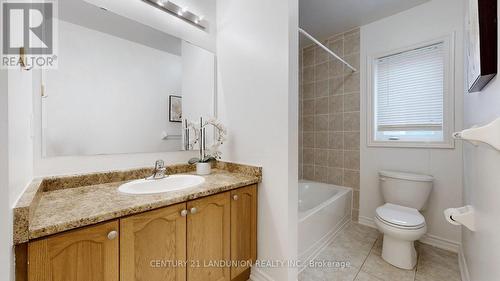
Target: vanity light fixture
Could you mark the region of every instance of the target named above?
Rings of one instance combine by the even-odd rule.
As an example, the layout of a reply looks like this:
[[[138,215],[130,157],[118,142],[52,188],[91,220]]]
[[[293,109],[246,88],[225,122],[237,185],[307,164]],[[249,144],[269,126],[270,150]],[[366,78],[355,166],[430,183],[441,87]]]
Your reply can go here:
[[[202,21],[204,17],[203,16],[199,16],[196,20],[195,18],[195,23],[198,23]]]
[[[207,22],[203,20],[203,16],[197,15],[188,10],[188,7],[182,7],[170,1],[164,0],[141,0],[144,2],[152,6],[161,10],[169,13],[194,25],[202,29],[206,29]]]

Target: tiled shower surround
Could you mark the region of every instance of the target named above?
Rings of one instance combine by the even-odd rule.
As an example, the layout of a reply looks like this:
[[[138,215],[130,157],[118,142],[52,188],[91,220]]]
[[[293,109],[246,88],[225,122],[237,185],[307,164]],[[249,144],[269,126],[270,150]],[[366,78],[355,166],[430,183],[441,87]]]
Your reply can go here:
[[[359,213],[360,125],[360,80],[359,71],[353,72],[342,63],[316,45],[310,45],[301,50],[300,67],[300,105],[299,164],[299,175],[304,179],[351,187],[354,189],[353,212],[353,220],[357,220]],[[323,41],[323,43],[353,66],[359,70],[360,53],[360,40],[359,29],[355,29],[329,38]]]

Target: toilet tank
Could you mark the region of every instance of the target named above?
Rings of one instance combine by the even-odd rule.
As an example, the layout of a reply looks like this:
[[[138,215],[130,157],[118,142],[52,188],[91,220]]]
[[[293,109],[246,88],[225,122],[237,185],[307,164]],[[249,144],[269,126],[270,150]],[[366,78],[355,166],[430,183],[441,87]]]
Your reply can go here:
[[[433,183],[433,176],[403,172],[393,171],[379,171],[379,177],[381,190],[385,203],[390,203],[412,208],[419,210],[423,209],[429,197]]]

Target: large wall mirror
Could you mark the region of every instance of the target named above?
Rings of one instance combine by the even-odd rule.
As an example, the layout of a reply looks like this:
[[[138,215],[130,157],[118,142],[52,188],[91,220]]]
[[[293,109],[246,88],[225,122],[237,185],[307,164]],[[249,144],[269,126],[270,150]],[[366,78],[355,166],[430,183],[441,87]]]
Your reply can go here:
[[[42,71],[43,96],[42,101],[42,157],[178,151],[184,149],[182,123],[183,119],[197,120],[201,117],[208,118],[215,116],[215,55],[211,52],[151,27],[105,10],[81,0],[59,1],[58,42],[58,69]]]

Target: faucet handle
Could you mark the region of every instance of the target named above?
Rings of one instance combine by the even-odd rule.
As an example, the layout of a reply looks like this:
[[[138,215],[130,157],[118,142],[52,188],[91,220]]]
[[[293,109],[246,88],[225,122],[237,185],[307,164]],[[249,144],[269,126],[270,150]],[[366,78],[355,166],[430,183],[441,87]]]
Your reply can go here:
[[[156,170],[164,168],[164,161],[160,159],[161,160],[157,160],[155,163],[155,168]]]

